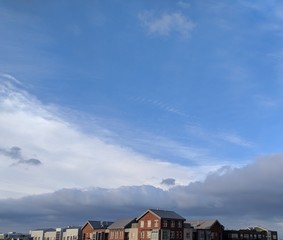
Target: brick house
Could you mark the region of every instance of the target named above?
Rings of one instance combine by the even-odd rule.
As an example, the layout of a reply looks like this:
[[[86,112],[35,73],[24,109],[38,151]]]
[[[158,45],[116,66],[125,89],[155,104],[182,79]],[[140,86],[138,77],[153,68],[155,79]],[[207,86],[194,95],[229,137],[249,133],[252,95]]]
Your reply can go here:
[[[114,222],[102,221],[92,221],[90,220],[86,222],[82,228],[82,232],[83,240],[108,240],[108,232],[107,228]]]
[[[145,212],[139,217],[137,218],[138,226],[138,240],[183,240],[184,224],[185,218],[184,218],[173,211],[149,209]]]
[[[108,227],[109,232],[109,236],[108,240],[131,240],[131,236],[133,235],[134,232],[133,231],[135,228],[136,218],[123,218],[125,219],[120,219],[115,222]],[[131,232],[132,234],[130,234]]]

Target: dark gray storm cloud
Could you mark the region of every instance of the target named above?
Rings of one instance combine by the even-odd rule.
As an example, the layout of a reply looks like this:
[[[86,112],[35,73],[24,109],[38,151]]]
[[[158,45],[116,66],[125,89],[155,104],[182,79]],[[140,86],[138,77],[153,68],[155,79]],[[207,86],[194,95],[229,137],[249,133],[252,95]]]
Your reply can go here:
[[[23,164],[33,166],[37,166],[42,164],[43,163],[39,160],[34,158],[29,159],[25,159],[22,154],[22,150],[21,148],[17,146],[14,146],[9,149],[1,148],[0,149],[0,154],[10,157],[13,161],[14,160],[16,161],[11,165],[14,166],[15,166],[19,164]]]
[[[31,196],[18,199],[0,200],[0,231],[17,229],[7,229],[4,227],[20,225],[27,230],[31,228],[64,226],[72,224],[82,224],[89,219],[114,220],[120,217],[133,216],[138,216],[149,208],[171,209],[176,211],[188,219],[216,218],[227,227],[243,227],[259,224],[282,232],[283,212],[283,180],[282,176],[283,162],[283,154],[260,159],[245,167],[233,169],[227,167],[224,171],[212,173],[202,182],[194,182],[186,186],[174,186],[167,191],[151,186],[136,186],[122,187],[115,189],[94,188],[86,190],[74,189],[63,189],[53,193]]]
[[[166,185],[171,186],[175,185],[175,179],[173,178],[166,178],[168,179],[163,179],[161,183],[162,185]]]

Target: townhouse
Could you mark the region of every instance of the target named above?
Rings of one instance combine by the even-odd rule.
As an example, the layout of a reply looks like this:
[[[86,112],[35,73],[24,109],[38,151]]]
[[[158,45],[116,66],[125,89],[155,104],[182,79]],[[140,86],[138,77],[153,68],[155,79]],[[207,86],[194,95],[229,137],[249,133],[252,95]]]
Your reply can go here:
[[[137,218],[138,226],[138,240],[183,240],[184,224],[185,218],[172,211],[163,210],[155,209],[150,209],[145,212],[139,217]]]
[[[235,230],[225,230],[223,225],[217,220],[186,220],[185,218],[173,211],[154,209],[149,209],[136,218],[127,218],[119,219],[115,222],[105,221],[95,221],[89,220],[81,227],[76,227],[40,229],[30,231],[31,240],[278,240],[278,236],[276,231],[272,231],[258,226],[245,229]]]
[[[82,234],[82,239],[85,240],[107,240],[108,238],[108,234],[109,230],[107,228],[114,222],[106,221],[98,221],[88,220],[83,226],[81,230]]]
[[[217,220],[194,220],[190,221],[186,221],[187,225],[188,224],[194,229],[193,234],[193,239],[202,240],[222,240],[223,236],[224,226]]]
[[[136,239],[135,238],[135,229],[137,229],[136,220],[136,218],[122,218],[124,219],[119,219],[108,227],[109,231],[109,239],[107,240],[138,240]]]
[[[40,229],[32,230],[31,229],[30,234],[33,239],[34,240],[82,240],[81,227],[77,227],[69,226],[66,228],[54,228]]]
[[[258,226],[254,227],[250,227],[245,229],[235,230],[225,230],[223,233],[223,239],[226,240],[278,240],[278,238],[277,231],[274,231]]]

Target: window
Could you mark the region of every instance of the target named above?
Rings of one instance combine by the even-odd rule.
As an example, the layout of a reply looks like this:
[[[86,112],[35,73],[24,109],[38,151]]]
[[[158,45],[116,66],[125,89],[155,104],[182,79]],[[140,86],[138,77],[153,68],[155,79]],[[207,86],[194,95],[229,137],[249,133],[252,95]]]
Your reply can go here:
[[[158,220],[154,220],[154,227],[158,227]]]
[[[272,239],[275,240],[277,239],[277,236],[276,235],[272,235]]]
[[[175,221],[172,220],[171,223],[171,228],[174,228],[175,226]]]
[[[161,237],[162,240],[169,240],[170,238],[170,231],[169,230],[165,230],[163,229],[161,233],[162,234]]]
[[[153,230],[151,233],[151,240],[158,240],[159,238],[159,231],[157,230]]]
[[[144,226],[144,221],[141,221],[140,223],[140,227],[143,228]]]
[[[144,236],[144,231],[141,231],[141,237],[143,240]]]
[[[118,231],[115,231],[115,239],[119,238],[118,237]]]
[[[174,239],[175,237],[175,232],[174,231],[170,231],[170,239]]]
[[[205,235],[204,232],[205,231],[199,231],[199,235],[201,240],[204,240]]]
[[[151,227],[151,220],[147,220],[147,227]]]
[[[166,219],[165,221],[164,219],[163,223],[163,227],[167,227],[167,223],[168,224]]]
[[[236,233],[232,233],[231,236],[232,239],[238,239],[238,234]]]
[[[112,238],[113,240],[114,236],[114,232],[112,230],[110,233],[110,238]]]
[[[120,238],[124,237],[123,236],[123,231],[120,231]]]
[[[190,232],[186,232],[186,238],[190,238],[191,235]]]
[[[180,221],[178,221],[178,228],[182,228],[182,222]]]
[[[182,239],[182,231],[179,231],[179,238]]]
[[[151,231],[147,231],[147,238],[150,239],[151,237]]]

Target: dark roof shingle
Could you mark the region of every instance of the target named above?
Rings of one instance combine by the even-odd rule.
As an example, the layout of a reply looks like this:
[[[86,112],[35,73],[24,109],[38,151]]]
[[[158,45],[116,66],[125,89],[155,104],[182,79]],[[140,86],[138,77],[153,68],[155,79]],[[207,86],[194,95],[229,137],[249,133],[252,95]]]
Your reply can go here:
[[[131,224],[136,222],[136,218],[122,218],[124,219],[119,219],[109,226],[108,229],[121,229],[131,227]]]

